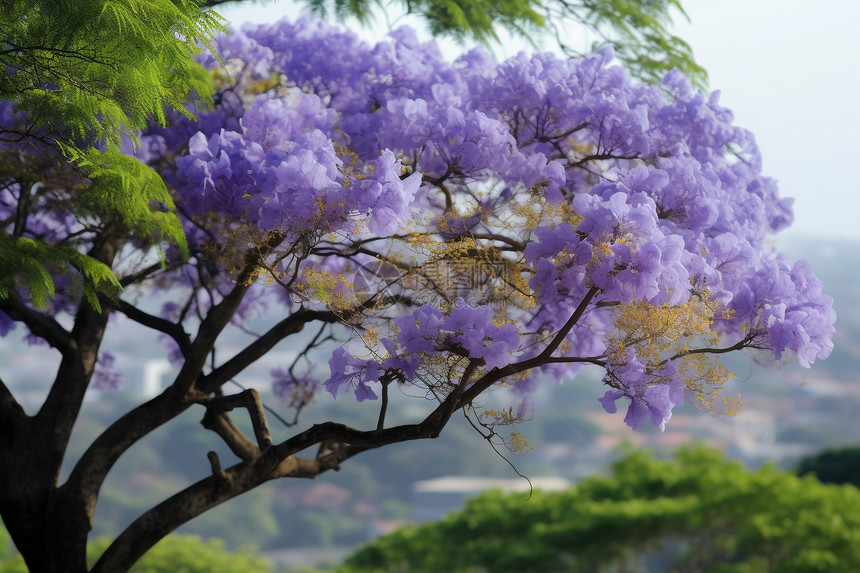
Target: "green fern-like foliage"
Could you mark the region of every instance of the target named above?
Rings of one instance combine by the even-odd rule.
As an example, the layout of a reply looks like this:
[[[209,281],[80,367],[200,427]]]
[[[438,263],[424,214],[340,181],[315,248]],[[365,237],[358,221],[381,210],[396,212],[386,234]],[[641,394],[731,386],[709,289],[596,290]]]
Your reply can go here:
[[[82,294],[96,310],[100,310],[98,292],[109,295],[119,292],[120,284],[108,266],[68,246],[53,246],[34,239],[12,236],[0,230],[0,266],[3,270],[0,280],[0,297],[7,298],[15,293],[16,287],[24,286],[32,304],[37,308],[46,308],[55,294],[55,276],[63,274],[70,276],[74,279],[67,285],[72,296]]]
[[[213,34],[224,28],[214,12],[201,11],[199,0],[3,0],[0,5],[0,101],[12,104],[19,120],[12,126],[0,126],[0,143],[28,152],[25,162],[32,166],[43,164],[78,172],[67,180],[81,182],[66,190],[70,197],[65,204],[69,211],[86,224],[108,224],[146,241],[173,243],[185,249],[184,235],[167,190],[157,173],[140,162],[117,151],[123,139],[152,122],[163,125],[168,107],[190,116],[186,106],[193,97],[196,106],[207,105],[212,95],[211,76],[192,58],[210,45]],[[8,297],[18,283],[37,306],[44,306],[54,292],[53,274],[76,271],[84,281],[83,293],[97,306],[94,289],[119,285],[107,267],[70,247],[54,247],[27,236],[20,221],[10,225],[0,241],[0,263],[3,276],[0,297]],[[0,180],[21,182],[20,166],[9,167],[16,161],[0,161]],[[26,184],[40,183],[47,177],[45,170],[35,178],[27,176]]]
[[[666,73],[676,68],[682,71],[698,86],[704,88],[707,83],[707,73],[693,58],[691,47],[681,38],[672,34],[669,29],[672,22],[671,14],[674,10],[687,17],[679,0],[580,0],[576,2],[562,2],[553,9],[560,18],[571,16],[596,32],[599,38],[594,47],[604,43],[612,45],[616,55],[634,75],[648,82],[659,82]],[[567,46],[568,53],[577,53]]]
[[[695,62],[690,45],[670,32],[674,11],[687,18],[679,0],[501,0],[400,0],[407,12],[423,16],[433,34],[453,36],[458,39],[472,38],[484,43],[498,41],[497,30],[504,28],[529,39],[546,30],[554,32],[561,43],[562,31],[572,23],[582,25],[597,35],[598,39],[592,48],[605,44],[612,45],[619,60],[636,76],[648,82],[657,82],[670,70],[677,67],[702,88],[707,84],[707,73]],[[354,16],[363,24],[368,22],[375,7],[384,10],[387,5],[375,0],[304,0],[311,10],[322,15],[332,12],[340,16]],[[571,56],[583,55],[571,46],[562,44],[562,48]],[[208,4],[218,4],[223,0],[209,0]]]
[[[497,30],[502,27],[518,32],[523,35],[528,35],[544,25],[544,19],[539,11],[541,3],[530,0],[503,0],[499,1],[479,0],[402,0],[407,12],[420,15],[425,19],[431,32],[435,35],[446,35],[462,40],[468,38],[472,38],[484,43],[498,40]],[[339,17],[354,17],[362,24],[368,24],[374,8],[385,9],[386,5],[378,0],[305,0],[307,6],[314,12],[323,16],[333,13]],[[209,0],[209,4],[221,3],[218,0]]]
[[[51,128],[48,135],[69,144],[100,141],[110,146],[119,145],[121,133],[143,128],[150,120],[163,124],[165,107],[182,110],[189,93],[194,92],[205,101],[211,96],[211,87],[204,72],[192,59],[209,41],[213,33],[222,28],[215,13],[200,11],[198,2],[189,0],[49,0],[38,2],[27,0],[5,0],[0,6],[0,33],[5,45],[0,58],[7,71],[0,79],[0,97],[13,101],[19,108],[29,112],[34,123],[31,129],[47,125]]]
[[[470,35],[482,42],[499,40],[496,31],[500,26],[526,36],[544,25],[544,18],[537,10],[541,4],[527,0],[504,0],[497,2],[488,2],[484,0],[422,0],[414,3],[409,7],[424,14],[433,34],[448,34],[461,39]]]
[[[128,232],[136,239],[150,240],[156,243],[166,242],[178,245],[184,253],[188,250],[182,225],[176,216],[174,203],[161,177],[150,167],[131,157],[113,150],[101,151],[93,147],[82,151],[68,149],[68,155],[73,162],[86,172],[90,185],[79,194],[75,210],[76,215],[83,220],[91,219],[108,221]]]

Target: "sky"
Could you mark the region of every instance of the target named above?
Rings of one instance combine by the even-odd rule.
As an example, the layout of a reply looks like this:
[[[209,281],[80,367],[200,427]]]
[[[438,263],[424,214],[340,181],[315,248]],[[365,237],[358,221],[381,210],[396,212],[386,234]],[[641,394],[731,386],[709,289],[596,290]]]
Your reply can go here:
[[[778,180],[782,196],[794,197],[795,223],[787,233],[796,237],[809,236],[860,239],[860,78],[860,34],[856,31],[860,17],[860,2],[853,0],[820,0],[812,4],[805,0],[688,0],[682,3],[691,21],[678,14],[673,31],[691,45],[697,61],[708,71],[710,89],[721,91],[721,103],[734,112],[736,124],[753,131],[762,152],[765,174]],[[217,11],[233,23],[274,21],[284,16],[296,18],[303,10],[290,0],[271,0],[222,5]],[[527,48],[523,43],[504,41],[504,49],[495,49],[499,58]],[[382,17],[374,29],[361,32],[370,41],[387,30],[387,24]],[[453,59],[463,48],[448,42],[442,47]],[[406,23],[417,28],[422,24],[418,20],[397,19],[396,25]],[[583,47],[589,43],[587,36],[581,40]]]

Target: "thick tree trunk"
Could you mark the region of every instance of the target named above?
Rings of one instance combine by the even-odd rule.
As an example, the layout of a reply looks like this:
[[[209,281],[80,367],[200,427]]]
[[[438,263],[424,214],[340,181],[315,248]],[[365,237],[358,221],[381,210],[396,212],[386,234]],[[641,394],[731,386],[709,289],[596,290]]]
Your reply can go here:
[[[80,301],[72,330],[68,331],[49,314],[31,308],[21,301],[12,297],[4,299],[4,312],[14,319],[24,322],[33,333],[42,337],[62,355],[55,380],[39,412],[33,416],[26,415],[4,384],[0,396],[0,513],[13,541],[25,560],[31,572],[60,573],[86,573],[86,547],[95,500],[84,499],[87,494],[65,493],[58,486],[59,474],[70,436],[95,366],[110,311],[96,309],[86,300]],[[110,266],[124,239],[122,234],[106,231],[91,249],[89,255]]]
[[[45,447],[46,439],[53,431],[34,422],[34,418],[21,418],[12,425],[14,431],[0,439],[0,513],[9,533],[31,572],[63,573],[86,573],[86,543],[90,525],[84,506],[63,500],[58,494],[56,486],[58,453],[55,448]]]

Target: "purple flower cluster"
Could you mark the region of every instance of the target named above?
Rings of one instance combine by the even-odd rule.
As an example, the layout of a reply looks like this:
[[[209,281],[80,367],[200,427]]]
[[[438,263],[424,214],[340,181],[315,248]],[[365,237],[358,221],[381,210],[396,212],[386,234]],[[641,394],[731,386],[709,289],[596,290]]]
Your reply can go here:
[[[607,390],[599,400],[606,412],[613,413],[617,412],[616,400],[626,396],[629,405],[624,422],[633,428],[638,428],[646,421],[649,415],[653,424],[662,430],[671,417],[673,408],[682,405],[685,399],[685,386],[682,380],[678,380],[675,363],[669,362],[656,372],[640,361],[633,349],[628,352],[625,360],[612,369],[612,376],[623,388]],[[660,384],[653,384],[657,377],[667,381]]]
[[[682,75],[671,72],[660,85],[639,85],[603,50],[580,60],[521,54],[500,64],[478,49],[447,63],[434,43],[421,43],[410,30],[400,29],[375,47],[317,20],[305,19],[242,28],[216,42],[220,61],[205,53],[200,60],[213,71],[218,91],[213,109],[195,109],[196,120],[176,113],[166,128],[153,127],[140,135],[141,146],[126,149],[159,170],[172,193],[188,237],[190,258],[168,249],[166,269],[151,288],[172,292],[161,316],[173,321],[196,320],[224,298],[250,254],[262,254],[268,282],[278,284],[278,297],[265,296],[264,279],[251,287],[233,321],[240,324],[266,305],[328,307],[373,333],[361,358],[341,346],[332,352],[326,390],[335,395],[348,387],[359,400],[376,399],[379,383],[394,380],[427,387],[439,397],[446,386],[423,376],[444,363],[449,386],[468,370],[471,382],[507,367],[519,375],[514,386],[524,399],[542,373],[560,378],[587,362],[605,366],[610,389],[600,400],[609,412],[623,396],[629,403],[627,422],[636,427],[646,418],[663,427],[684,397],[683,371],[671,351],[654,358],[611,347],[624,328],[612,310],[638,304],[670,308],[701,299],[720,303],[705,320],[710,332],[684,336],[700,350],[753,346],[807,366],[830,353],[835,315],[809,265],[789,261],[769,247],[768,236],[791,224],[791,201],[780,197],[774,182],[761,174],[761,157],[751,134],[735,125],[717,97],[696,91]],[[80,224],[55,202],[36,203],[24,234],[57,242],[81,230]],[[0,215],[10,220],[26,182],[22,175],[0,189]],[[313,383],[275,372],[279,390],[302,400]],[[473,262],[473,270],[439,277],[438,271]],[[19,120],[0,106],[0,128]],[[0,333],[9,332],[8,320],[0,313]],[[465,304],[474,293],[484,307]],[[449,285],[450,277],[473,281]]]
[[[400,30],[375,47],[311,19],[244,28],[219,41],[220,53],[237,82],[225,91],[215,112],[203,112],[171,179],[181,204],[191,213],[216,212],[264,230],[282,230],[290,240],[338,230],[343,247],[364,237],[433,232],[442,241],[500,235],[522,245],[522,272],[536,304],[501,315],[490,308],[422,306],[401,316],[386,314],[387,334],[367,358],[358,358],[341,347],[332,354],[329,393],[350,386],[359,400],[377,397],[372,385],[388,374],[411,382],[430,357],[450,352],[481,361],[485,372],[537,356],[592,288],[599,293],[544,367],[558,374],[576,371],[575,356],[602,359],[615,386],[601,400],[609,411],[620,396],[629,398],[628,423],[636,427],[648,415],[662,427],[683,399],[683,380],[672,360],[655,371],[632,353],[622,362],[607,359],[607,344],[617,328],[607,307],[644,301],[655,306],[684,304],[697,292],[723,304],[711,327],[727,346],[747,339],[781,357],[788,351],[805,367],[830,352],[834,318],[831,302],[806,264],[792,265],[766,245],[767,236],[791,223],[790,200],[780,198],[773,181],[761,175],[761,160],[752,135],[732,124],[732,113],[719,105],[718,96],[696,92],[682,75],[672,72],[659,87],[636,84],[604,50],[577,62],[546,54],[524,55],[499,63],[478,50],[446,63],[433,43],[421,44],[410,31]],[[557,209],[544,210],[530,227],[512,223],[527,205],[537,203]],[[326,267],[325,257],[309,257],[303,265]],[[535,381],[527,375],[516,383],[526,392]],[[179,121],[176,128],[188,134],[189,124]]]
[[[413,382],[423,359],[451,352],[463,353],[472,359],[483,361],[487,370],[505,366],[513,360],[512,354],[519,348],[521,338],[516,326],[512,324],[497,325],[494,321],[493,310],[486,307],[471,307],[457,305],[447,316],[433,306],[424,306],[416,309],[410,314],[398,317],[394,321],[397,331],[396,342],[390,338],[383,338],[380,342],[382,349],[367,359],[358,359],[341,347],[334,351],[330,361],[331,377],[323,385],[335,397],[342,386],[353,387],[357,400],[376,399],[378,395],[367,385],[378,381],[383,372],[397,372],[403,381]],[[381,357],[383,349],[387,356]]]
[[[584,218],[575,229],[568,224],[551,227],[540,227],[535,231],[541,242],[528,245],[525,250],[526,260],[534,265],[536,273],[530,284],[541,296],[542,302],[551,303],[552,297],[565,296],[585,286],[597,286],[607,297],[625,304],[643,299],[656,304],[684,302],[688,294],[690,277],[686,264],[690,257],[684,246],[683,239],[676,235],[666,234],[660,224],[653,199],[643,192],[634,192],[621,183],[602,183],[594,186],[592,193],[576,195],[572,200],[573,209]],[[554,265],[550,262],[563,252],[568,260],[564,265]]]
[[[814,276],[808,263],[804,260],[792,264],[782,256],[769,253],[758,258],[758,264],[754,274],[738,285],[737,290],[728,306],[734,313],[731,327],[737,327],[738,321],[760,331],[766,338],[767,347],[771,349],[778,361],[787,350],[802,367],[809,367],[816,359],[826,357],[833,348],[831,339],[834,332],[835,315],[830,297],[822,294],[820,281]]]
[[[305,234],[313,234],[351,227],[355,216],[370,215],[368,226],[373,231],[390,232],[409,216],[407,207],[419,185],[418,176],[401,180],[400,163],[391,152],[383,152],[381,156],[367,161],[354,184],[348,180],[331,138],[337,112],[323,104],[319,96],[292,90],[287,96],[279,98],[262,95],[254,99],[242,115],[242,132],[222,130],[211,134],[198,131],[189,141],[188,154],[176,158],[176,188],[182,191],[183,204],[190,214],[217,212],[256,226],[265,231],[282,230],[289,241]]]

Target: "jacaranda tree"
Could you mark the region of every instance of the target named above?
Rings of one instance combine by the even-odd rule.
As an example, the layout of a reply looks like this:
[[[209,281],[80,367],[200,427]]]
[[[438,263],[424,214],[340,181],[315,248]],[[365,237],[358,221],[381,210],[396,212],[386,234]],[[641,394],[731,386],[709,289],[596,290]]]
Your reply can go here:
[[[170,199],[149,202],[150,211],[183,225],[183,242],[85,204],[90,178],[45,162],[44,142],[3,143],[3,165],[46,167],[3,171],[0,220],[10,236],[88,254],[115,273],[122,290],[93,286],[72,265],[53,268],[56,296],[37,298],[21,287],[0,298],[0,331],[6,335],[17,326],[57,351],[57,375],[39,411],[29,416],[6,386],[0,384],[0,515],[32,571],[86,571],[85,546],[100,489],[110,469],[137,441],[193,406],[203,412],[203,426],[223,439],[236,459],[208,453],[211,471],[139,517],[107,547],[91,571],[123,572],[168,532],[219,504],[276,478],[318,476],[367,449],[438,436],[454,413],[463,412],[484,435],[498,435],[514,450],[527,447],[522,436],[503,427],[530,415],[529,395],[540,381],[569,379],[585,363],[605,369],[602,405],[610,413],[621,403],[629,426],[665,425],[684,400],[733,414],[739,404],[720,390],[731,374],[717,361],[722,354],[743,349],[808,366],[829,353],[835,316],[808,264],[791,262],[770,247],[769,236],[791,223],[790,201],[779,197],[774,182],[763,176],[756,144],[714,97],[695,91],[680,73],[670,73],[659,86],[634,83],[606,49],[580,60],[525,54],[499,64],[479,49],[447,63],[434,46],[401,29],[376,46],[311,19],[245,28],[217,41],[219,58],[201,56],[215,81],[215,108],[171,115],[164,127],[150,125],[122,149],[161,174]],[[131,320],[167,344],[178,369],[167,390],[120,417],[93,442],[58,485],[66,444],[87,387],[116,383],[111,356],[100,352],[100,343]],[[317,399],[356,400],[379,411],[374,427],[355,428],[337,420],[293,428],[291,436],[274,441],[259,393],[227,385],[281,343],[297,358],[272,372],[275,389],[297,414]],[[394,392],[430,408],[409,423],[391,423]],[[484,407],[483,394],[503,385],[520,397],[509,409]],[[268,326],[239,347],[224,340],[262,314]],[[30,116],[6,106],[0,123],[7,132]]]

